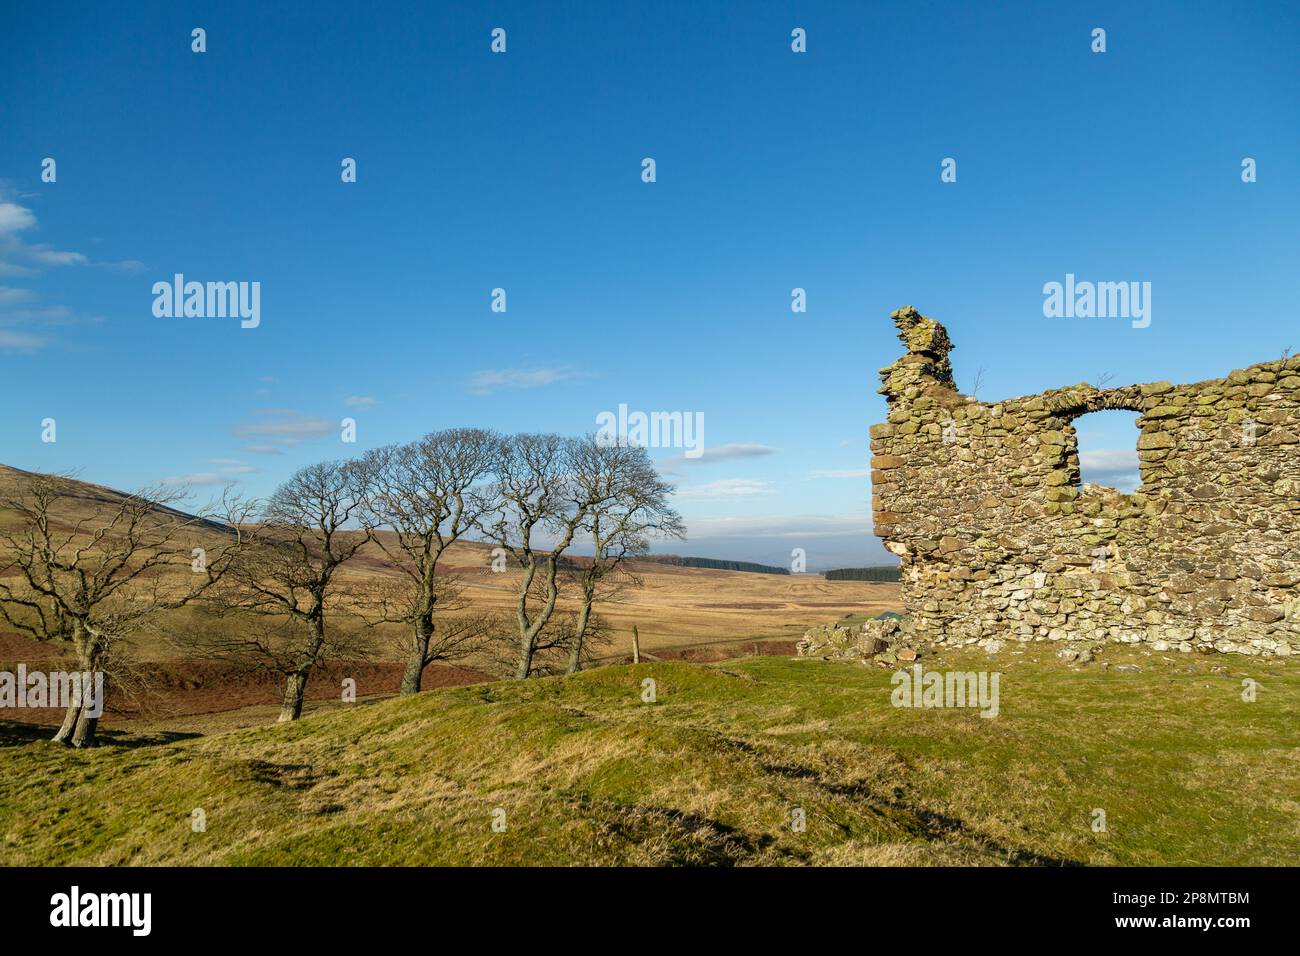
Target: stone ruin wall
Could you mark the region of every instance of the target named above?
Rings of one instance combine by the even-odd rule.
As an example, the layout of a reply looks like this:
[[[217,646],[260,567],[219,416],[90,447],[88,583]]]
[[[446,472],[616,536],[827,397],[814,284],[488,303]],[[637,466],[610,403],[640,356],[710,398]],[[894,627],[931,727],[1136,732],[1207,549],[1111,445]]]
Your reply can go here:
[[[880,372],[889,406],[888,421],[871,428],[874,531],[901,560],[903,600],[912,631],[919,639],[956,645],[996,639],[1146,643],[1159,650],[1211,649],[1269,656],[1300,652],[1300,357],[1259,364],[1216,380],[1177,386],[1166,382],[1101,389],[1084,384],[991,404],[957,393],[948,356],[952,346],[944,327],[908,306],[892,314],[908,353]],[[1090,484],[1079,488],[1079,459],[1073,419],[1104,408],[1138,411],[1140,486],[1132,495]]]

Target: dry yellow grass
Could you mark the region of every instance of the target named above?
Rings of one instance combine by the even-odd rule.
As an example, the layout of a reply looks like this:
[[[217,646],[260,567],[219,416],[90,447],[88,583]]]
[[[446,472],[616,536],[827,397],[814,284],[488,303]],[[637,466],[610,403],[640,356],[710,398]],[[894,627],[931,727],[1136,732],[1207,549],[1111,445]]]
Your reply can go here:
[[[732,643],[759,638],[798,638],[811,626],[852,613],[876,614],[899,607],[898,584],[826,580],[819,575],[778,575],[690,568],[644,563],[636,569],[642,585],[627,589],[616,601],[601,605],[598,610],[613,626],[615,642],[607,653],[616,657],[629,653],[631,626],[637,625],[642,649],[651,651],[713,643]],[[488,567],[490,547],[477,544],[458,544],[446,555],[446,567],[466,584],[466,595],[475,606],[506,610],[514,606],[517,577],[512,573],[492,573]]]

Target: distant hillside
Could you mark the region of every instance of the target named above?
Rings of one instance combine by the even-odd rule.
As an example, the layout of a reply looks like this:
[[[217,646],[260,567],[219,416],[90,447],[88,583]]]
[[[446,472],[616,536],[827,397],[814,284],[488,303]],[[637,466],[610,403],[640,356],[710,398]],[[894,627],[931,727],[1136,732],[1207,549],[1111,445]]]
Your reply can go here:
[[[0,464],[0,493],[15,494],[29,482],[37,478],[53,478],[70,500],[61,504],[57,512],[57,518],[67,522],[83,519],[90,519],[97,515],[109,516],[132,494],[82,480],[75,473],[71,476],[38,474]],[[201,519],[190,513],[174,507],[160,506],[159,511],[185,521],[195,521],[195,531],[200,533],[203,529],[225,535],[231,531],[227,526],[217,521]],[[0,520],[9,517],[0,513]]]
[[[638,566],[637,582],[597,608],[613,641],[600,655],[616,660],[628,652],[631,628],[637,626],[642,652],[737,641],[797,638],[809,627],[851,614],[872,615],[899,608],[896,593],[852,581],[829,582],[817,575],[792,575],[785,569],[756,563],[657,555]],[[511,566],[499,573],[491,543],[460,541],[444,555],[439,572],[457,577],[464,588],[464,599],[473,609],[514,614],[518,571]],[[60,509],[59,524],[70,526],[79,520],[109,513],[124,493],[70,478],[68,488],[75,498]],[[380,547],[371,545],[345,567],[343,579],[360,588],[396,574]],[[154,661],[173,660],[178,652],[160,634],[140,636],[134,652],[138,658]],[[34,654],[24,639],[5,650],[5,629],[0,627],[0,653],[18,661]],[[31,480],[32,474],[0,466],[0,491],[11,483]],[[177,623],[192,626],[203,619],[201,608],[177,614]],[[204,535],[226,532],[221,526],[195,527],[196,543],[202,545]],[[565,592],[559,598],[562,611],[574,609],[572,594]],[[590,555],[565,556],[579,568],[590,562]],[[16,516],[0,512],[0,527],[12,527]],[[174,573],[189,574],[187,562]]]
[[[674,566],[769,574],[787,575],[791,573],[787,568],[770,566],[752,562],[671,555],[653,555],[638,559],[641,561]]]
[[[875,566],[855,568],[848,568],[826,571],[823,576],[828,580],[891,582],[897,582],[901,580],[901,570],[899,566],[892,565],[888,566]]]

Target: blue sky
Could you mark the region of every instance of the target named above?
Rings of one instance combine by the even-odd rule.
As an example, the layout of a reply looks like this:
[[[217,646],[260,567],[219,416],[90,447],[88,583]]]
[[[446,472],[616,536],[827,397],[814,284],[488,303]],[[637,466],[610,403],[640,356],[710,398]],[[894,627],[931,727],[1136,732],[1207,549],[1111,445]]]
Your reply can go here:
[[[258,3],[4,6],[0,20],[0,461],[27,469],[80,469],[84,478],[119,487],[188,476],[203,494],[229,478],[262,495],[298,466],[456,424],[580,434],[617,407],[704,413],[706,455],[697,462],[658,452],[692,534],[678,552],[784,563],[801,546],[812,569],[885,560],[869,529],[866,427],[884,416],[876,372],[900,354],[888,312],[910,303],[949,326],[958,386],[987,400],[1083,381],[1203,380],[1299,347],[1296,225],[1300,208],[1300,7],[1284,3],[656,4],[315,4],[297,13]],[[196,280],[261,282],[261,326],[247,330],[229,318],[154,318],[152,286],[178,272]],[[1065,277],[1152,283],[1151,321],[1043,317],[1043,284]],[[1097,477],[1123,480],[1137,432],[1122,420],[1079,425]],[[357,444],[340,442],[338,422],[356,418]],[[507,30],[507,53],[490,53],[492,28]],[[340,182],[342,158],[357,159],[357,183]],[[207,53],[191,53],[192,28],[207,30]],[[792,28],[806,29],[808,53],[791,52]],[[940,162],[957,159],[957,182],[940,182]],[[791,313],[792,288],[807,290],[807,312]],[[1242,183],[1242,158],[1257,160],[1258,182]],[[56,419],[58,442],[42,443],[40,422]],[[41,182],[43,158],[57,159],[57,182]],[[655,158],[657,182],[641,182],[642,158]],[[1106,53],[1091,52],[1093,27],[1106,29]],[[496,287],[507,291],[507,313],[489,309]]]

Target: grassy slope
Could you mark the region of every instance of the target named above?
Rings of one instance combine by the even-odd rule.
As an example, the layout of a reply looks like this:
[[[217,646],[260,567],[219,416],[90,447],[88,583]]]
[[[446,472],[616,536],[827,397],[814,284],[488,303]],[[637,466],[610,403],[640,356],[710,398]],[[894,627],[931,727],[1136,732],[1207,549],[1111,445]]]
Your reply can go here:
[[[759,658],[708,666],[659,663],[599,669],[573,678],[479,685],[318,713],[300,722],[167,742],[157,735],[112,735],[110,747],[79,754],[33,739],[28,729],[0,723],[0,864],[234,864],[903,863],[1280,864],[1300,857],[1300,758],[1294,721],[1300,701],[1300,669],[1238,658],[1158,655],[1116,648],[1106,659],[1139,661],[1141,673],[1065,667],[1038,646],[1004,650],[995,660],[976,652],[950,652],[926,666],[1002,670],[1001,717],[988,721],[972,711],[894,709],[888,671],[814,661]],[[1241,678],[1260,680],[1258,702],[1241,702]],[[207,811],[207,832],[192,833],[188,819],[196,806]],[[805,808],[808,829],[797,834],[788,826],[792,807]],[[641,703],[641,680],[658,681],[658,703]],[[508,811],[506,832],[492,832],[490,813],[498,806]],[[1106,809],[1110,832],[1092,833],[1091,811]]]

